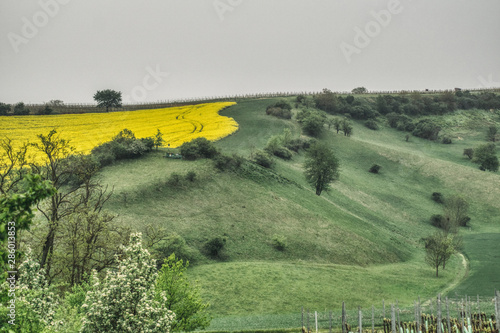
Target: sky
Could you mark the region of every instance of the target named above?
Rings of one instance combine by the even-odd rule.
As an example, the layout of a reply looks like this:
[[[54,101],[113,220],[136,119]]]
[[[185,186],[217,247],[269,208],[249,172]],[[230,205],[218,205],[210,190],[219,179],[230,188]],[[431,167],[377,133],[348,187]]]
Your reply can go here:
[[[326,88],[335,91],[349,91],[362,85],[371,91],[500,87],[500,1],[495,0],[190,0],[0,0],[0,103],[41,103],[56,99],[68,103],[92,103],[96,91],[106,89],[121,90],[125,104],[190,98],[273,92],[316,92]]]

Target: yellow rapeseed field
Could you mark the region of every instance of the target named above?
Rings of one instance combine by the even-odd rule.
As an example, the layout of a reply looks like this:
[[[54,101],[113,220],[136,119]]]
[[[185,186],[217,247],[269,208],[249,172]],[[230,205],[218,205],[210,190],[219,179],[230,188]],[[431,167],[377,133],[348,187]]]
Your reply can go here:
[[[122,130],[126,128],[134,132],[136,138],[150,137],[154,136],[159,128],[163,134],[164,144],[174,148],[197,137],[204,137],[210,140],[216,140],[224,137],[238,130],[238,124],[232,118],[220,116],[217,112],[236,103],[232,102],[220,102],[168,108],[120,112],[50,115],[10,116],[0,116],[0,138],[8,137],[13,140],[14,145],[18,146],[26,141],[36,142],[39,134],[48,134],[54,127],[61,138],[68,139],[77,152],[88,153],[96,146],[110,140]]]

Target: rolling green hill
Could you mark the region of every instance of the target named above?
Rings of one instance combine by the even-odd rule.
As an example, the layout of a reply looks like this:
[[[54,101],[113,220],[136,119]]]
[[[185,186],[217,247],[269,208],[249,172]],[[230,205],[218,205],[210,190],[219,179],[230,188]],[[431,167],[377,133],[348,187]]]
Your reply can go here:
[[[354,133],[350,138],[326,129],[320,139],[329,143],[340,160],[340,177],[329,192],[316,196],[305,180],[302,169],[303,153],[295,154],[291,161],[276,160],[276,165],[271,171],[246,162],[239,172],[217,171],[210,160],[187,161],[164,159],[162,151],[138,160],[122,161],[101,171],[100,175],[102,182],[114,187],[114,195],[106,208],[118,214],[122,224],[141,230],[148,224],[165,228],[185,239],[193,260],[188,274],[202,286],[202,296],[211,303],[210,311],[216,319],[215,323],[224,321],[223,317],[272,314],[282,315],[299,311],[301,306],[317,309],[338,309],[344,299],[350,306],[378,304],[384,299],[408,305],[419,296],[427,298],[444,291],[451,295],[468,293],[491,295],[494,288],[499,288],[500,268],[494,267],[495,255],[483,256],[484,252],[497,251],[500,240],[500,202],[499,198],[500,174],[477,170],[477,166],[462,156],[463,149],[483,143],[486,125],[499,121],[499,116],[485,111],[470,110],[440,117],[443,129],[455,141],[450,146],[413,137],[406,143],[403,133],[390,128],[380,121],[380,130],[374,131],[364,127],[362,123],[354,123]],[[430,215],[442,213],[442,207],[430,199],[433,192],[441,192],[445,196],[460,194],[470,203],[470,229],[460,231],[464,239],[464,253],[471,263],[469,272],[464,268],[461,257],[455,256],[436,279],[433,269],[425,264],[422,238],[436,230],[429,223]],[[275,101],[268,99],[242,100],[221,113],[233,117],[240,125],[238,132],[216,143],[221,152],[228,154],[235,153],[245,157],[264,147],[270,137],[289,127],[297,138],[301,131],[296,121],[279,119],[265,115],[265,107]],[[225,248],[220,259],[209,258],[204,253],[204,243],[218,235],[226,238]],[[176,186],[167,185],[171,173],[186,174],[189,170],[196,172],[196,180]],[[272,245],[275,235],[286,239],[286,249],[280,252]],[[382,167],[378,175],[367,171],[375,163]],[[487,274],[478,274],[487,268]]]

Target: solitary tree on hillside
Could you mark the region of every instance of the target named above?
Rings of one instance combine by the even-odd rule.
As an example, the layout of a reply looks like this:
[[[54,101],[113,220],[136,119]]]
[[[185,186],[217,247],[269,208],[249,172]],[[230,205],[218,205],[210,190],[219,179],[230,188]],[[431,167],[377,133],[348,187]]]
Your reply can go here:
[[[428,264],[432,267],[436,269],[436,277],[438,277],[439,266],[444,265],[445,263],[451,256],[456,251],[453,242],[453,238],[445,233],[441,232],[437,232],[425,240],[425,245],[426,255],[425,259]]]
[[[331,149],[324,143],[316,143],[311,146],[307,152],[306,159],[304,163],[305,172],[305,176],[307,180],[315,189],[318,196],[322,193],[323,190],[327,190],[331,182],[337,179],[339,175],[338,170],[339,166],[339,162]]]
[[[159,129],[157,129],[157,133],[155,134],[154,141],[154,145],[156,149],[157,151],[158,149],[158,147],[162,146],[165,141],[163,138],[163,135]]]
[[[106,112],[108,112],[110,106],[111,107],[121,107],[122,99],[121,92],[113,91],[115,90],[105,89],[107,90],[97,91],[93,97],[96,102],[98,103],[97,107],[106,107]]]

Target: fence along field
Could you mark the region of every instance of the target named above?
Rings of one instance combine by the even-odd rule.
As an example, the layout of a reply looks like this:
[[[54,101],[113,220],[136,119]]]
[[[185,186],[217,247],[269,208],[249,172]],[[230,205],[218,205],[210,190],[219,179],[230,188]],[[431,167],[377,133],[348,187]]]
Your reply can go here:
[[[334,315],[332,311],[326,312],[311,312],[303,308],[301,314],[301,322],[304,332],[317,332],[321,331],[349,333],[353,332],[362,333],[373,333],[377,332],[394,333],[500,333],[498,319],[500,315],[500,292],[495,291],[495,296],[491,298],[476,299],[465,296],[465,298],[452,300],[447,298],[442,299],[440,295],[435,299],[425,302],[415,301],[413,308],[400,309],[397,303],[386,306],[382,300],[382,309],[375,309],[373,305],[369,310],[356,309],[350,311],[346,310],[346,305],[342,302],[342,312]]]
[[[75,147],[77,152],[88,153],[96,146],[110,140],[122,130],[126,128],[134,132],[136,138],[150,137],[154,136],[159,128],[162,133],[166,146],[177,147],[186,142],[198,137],[204,137],[210,140],[216,140],[231,134],[238,129],[238,125],[232,118],[221,116],[217,113],[225,108],[235,104],[234,102],[220,102],[159,109],[102,113],[66,114],[48,115],[10,116],[0,116],[0,138],[9,137],[17,147],[26,141],[34,142],[39,134],[46,134],[51,130],[55,128],[62,138],[70,140],[70,144]]]

